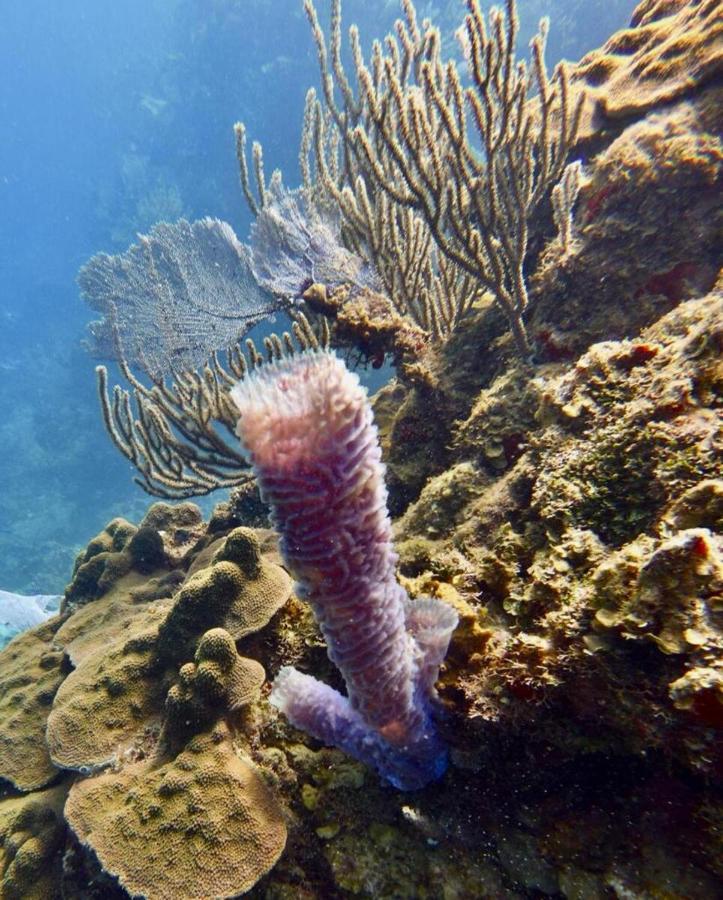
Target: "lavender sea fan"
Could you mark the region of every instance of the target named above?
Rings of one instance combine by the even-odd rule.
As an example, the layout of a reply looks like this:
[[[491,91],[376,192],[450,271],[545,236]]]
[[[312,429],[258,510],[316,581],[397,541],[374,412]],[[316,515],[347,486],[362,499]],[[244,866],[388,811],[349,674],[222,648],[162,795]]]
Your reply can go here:
[[[441,775],[446,766],[446,751],[435,730],[431,712],[435,680],[457,620],[454,610],[437,600],[410,601],[395,575],[397,558],[393,548],[378,436],[366,392],[355,375],[330,351],[311,350],[264,366],[233,388],[232,396],[240,412],[238,433],[252,461],[263,497],[271,505],[285,560],[298,580],[297,592],[311,604],[327,642],[329,655],[344,676],[347,696],[290,667],[282,669],[274,683],[271,700],[295,726],[377,768],[382,775],[400,789],[416,789]]]
[[[251,230],[250,258],[254,276],[261,288],[279,297],[296,298],[314,281],[328,285],[347,284],[359,288],[368,287],[377,291],[381,287],[377,273],[356,254],[344,247],[341,238],[341,222],[338,214],[329,211],[319,212],[306,198],[302,190],[288,191],[279,184],[272,184],[268,191],[268,203],[259,211]]]
[[[104,318],[90,325],[89,350],[101,358],[115,358],[120,352],[127,363],[140,366],[153,378],[203,365],[212,352],[230,347],[259,322],[280,310],[283,304],[257,283],[252,271],[250,249],[238,241],[230,225],[217,219],[206,218],[194,222],[158,223],[145,235],[138,235],[138,242],[119,255],[96,254],[79,272],[78,281],[82,296],[92,308],[104,314]]]

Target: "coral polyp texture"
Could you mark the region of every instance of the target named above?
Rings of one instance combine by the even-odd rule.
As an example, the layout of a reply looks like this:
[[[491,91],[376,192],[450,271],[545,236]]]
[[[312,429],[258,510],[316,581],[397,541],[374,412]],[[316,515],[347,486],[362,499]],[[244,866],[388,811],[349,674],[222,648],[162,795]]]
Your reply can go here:
[[[228,730],[220,726],[194,737],[177,757],[160,765],[142,761],[128,766],[120,773],[112,771],[77,783],[71,790],[66,807],[66,818],[81,841],[94,849],[105,869],[116,876],[131,895],[157,900],[232,897],[248,891],[276,862],[285,845],[286,833],[282,812],[273,794],[255,770],[235,753]]]
[[[65,783],[43,790],[5,800],[0,806],[0,895],[5,900],[45,900],[58,896],[56,888],[62,867],[61,853],[65,842],[66,830],[63,814],[63,808],[68,789]]]
[[[294,725],[374,765],[384,777],[400,788],[415,789],[442,775],[447,755],[436,733],[431,714],[434,682],[458,617],[450,607],[431,599],[412,604],[397,579],[379,442],[366,392],[355,375],[330,351],[310,351],[266,366],[234,387],[231,395],[240,412],[238,433],[251,458],[263,497],[272,508],[273,520],[281,536],[281,553],[297,579],[297,593],[310,603],[329,647],[329,656],[343,674],[348,697],[287,666],[277,676],[271,699]]]

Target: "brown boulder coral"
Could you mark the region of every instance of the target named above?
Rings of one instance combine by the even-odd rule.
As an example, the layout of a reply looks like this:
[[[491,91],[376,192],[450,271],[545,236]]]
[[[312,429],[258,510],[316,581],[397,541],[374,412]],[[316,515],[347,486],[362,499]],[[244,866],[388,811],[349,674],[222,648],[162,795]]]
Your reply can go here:
[[[66,818],[82,843],[94,850],[105,870],[115,876],[130,894],[152,900],[187,900],[234,897],[249,890],[276,862],[285,846],[286,830],[281,810],[274,796],[253,768],[236,754],[227,728],[219,723],[211,730],[193,737],[176,757],[161,763],[145,761],[74,784],[66,806]]]
[[[57,617],[18,636],[0,652],[0,769],[0,777],[11,781],[19,790],[32,791],[47,785],[57,777],[58,771],[51,760],[45,740],[45,726],[55,696],[66,674],[62,651],[55,645],[54,638],[61,620]]]
[[[157,718],[163,703],[163,682],[159,675],[155,652],[159,625],[168,613],[170,601],[162,601],[140,610],[132,621],[125,624],[120,636],[108,646],[102,646],[82,659],[60,687],[48,719],[46,741],[53,761],[58,767],[82,770],[103,766],[114,760],[143,728]],[[130,630],[131,637],[124,636],[125,630]]]
[[[76,560],[72,581],[66,589],[62,610],[71,610],[102,597],[112,587],[115,582],[133,569],[145,576],[154,569],[164,567],[166,563],[162,539],[154,529],[144,526],[138,528],[125,520],[119,518],[114,520],[94,538]]]
[[[64,784],[25,796],[0,799],[0,896],[5,900],[55,900],[61,896],[59,888],[62,852],[65,842],[66,827],[63,816],[63,807],[68,787]]]
[[[137,527],[121,518],[114,519],[89,544],[76,560],[72,580],[65,593],[63,610],[73,609],[105,596],[122,578],[130,573],[143,576],[139,581],[148,582],[148,575],[155,574],[160,582],[166,581],[174,586],[174,570],[184,566],[186,559],[206,530],[200,509],[193,503],[182,503],[175,506],[160,502],[152,505]],[[155,596],[169,596],[162,593]]]
[[[199,539],[203,537],[206,530],[201,511],[197,505],[189,502],[184,502],[173,505],[163,502],[156,502],[149,508],[138,528],[148,528],[157,533],[161,539],[165,558],[172,566],[182,562],[185,556],[191,552]]]

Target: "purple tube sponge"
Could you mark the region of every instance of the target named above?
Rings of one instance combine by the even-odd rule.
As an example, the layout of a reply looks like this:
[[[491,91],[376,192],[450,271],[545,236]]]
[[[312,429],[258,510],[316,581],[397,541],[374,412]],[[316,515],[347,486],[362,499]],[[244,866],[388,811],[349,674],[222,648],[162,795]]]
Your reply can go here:
[[[329,655],[344,677],[347,696],[292,668],[283,668],[274,683],[271,700],[295,726],[373,766],[399,789],[416,789],[441,775],[446,766],[446,751],[434,728],[431,712],[435,680],[458,617],[451,607],[436,600],[411,601],[395,577],[397,557],[393,548],[378,436],[366,392],[355,375],[330,351],[310,350],[261,367],[233,388],[232,397],[241,412],[237,432],[252,461],[262,495],[271,506],[283,556],[297,580],[297,593],[311,604],[327,643]]]

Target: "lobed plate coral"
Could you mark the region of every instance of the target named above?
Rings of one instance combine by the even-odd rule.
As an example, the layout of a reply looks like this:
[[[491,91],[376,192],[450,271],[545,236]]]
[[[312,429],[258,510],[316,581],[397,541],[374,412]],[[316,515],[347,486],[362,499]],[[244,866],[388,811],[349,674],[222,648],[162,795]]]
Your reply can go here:
[[[106,871],[116,876],[131,895],[149,897],[227,897],[246,892],[275,863],[286,842],[286,827],[278,802],[253,767],[236,755],[228,730],[220,724],[208,732],[195,735],[175,758],[160,765],[147,760],[78,783],[70,792],[65,811],[67,821],[82,843],[94,849]]]
[[[59,623],[57,617],[16,637],[2,652],[2,667],[0,671],[0,719],[2,726],[0,733],[0,776],[22,791],[31,791],[46,786],[56,778],[57,770],[52,763],[45,740],[45,725],[54,697],[68,670],[61,648],[53,642]]]
[[[26,885],[44,868],[35,896],[54,897],[72,890],[68,883],[78,875],[70,864],[60,867],[60,855],[74,853],[71,833],[94,854],[101,866],[132,894],[155,898],[233,896],[246,890],[273,866],[285,844],[286,828],[282,807],[239,744],[252,740],[244,725],[248,707],[256,703],[266,676],[261,663],[238,654],[235,640],[263,631],[290,597],[291,581],[285,571],[263,554],[256,533],[242,527],[208,535],[196,507],[155,504],[139,528],[117,521],[111,523],[81,556],[59,615],[12,640],[0,658],[5,714],[0,732],[0,776],[15,787],[0,800],[0,849],[4,853],[1,897],[31,896]],[[166,551],[165,542],[174,525],[191,517],[195,531],[184,555]],[[65,822],[59,812],[66,795]],[[146,549],[139,554],[139,533]],[[190,840],[197,855],[186,852]]]
[[[67,785],[62,784],[47,789],[4,800],[0,809],[0,864],[2,897],[8,900],[43,900],[57,895],[57,885],[60,879],[61,858],[60,854],[66,838],[66,828],[63,816],[63,807],[67,794]]]
[[[269,900],[339,898],[711,898],[721,893],[723,687],[721,521],[723,517],[720,416],[723,304],[715,195],[722,164],[716,23],[701,31],[711,4],[645,0],[628,29],[612,41],[617,69],[603,129],[583,133],[587,164],[566,247],[541,215],[534,225],[529,329],[539,352],[534,366],[515,357],[501,315],[484,299],[428,363],[432,377],[424,383],[391,383],[375,399],[403,588],[412,596],[432,596],[453,606],[460,620],[436,685],[446,712],[435,722],[451,754],[445,778],[421,791],[402,793],[384,786],[370,769],[294,730],[267,702],[269,680],[290,664],[339,690],[341,685],[309,609],[295,594],[268,532],[257,499],[221,503],[207,524],[191,504],[153,506],[139,527],[116,520],[80,556],[59,615],[13,639],[0,656],[0,897],[186,898],[247,896]],[[637,64],[659,80],[655,90],[634,91]],[[593,80],[591,56],[571,78]],[[688,53],[696,56],[691,79],[680,79]],[[671,51],[651,66],[661,42]],[[604,78],[592,95],[602,105]]]

